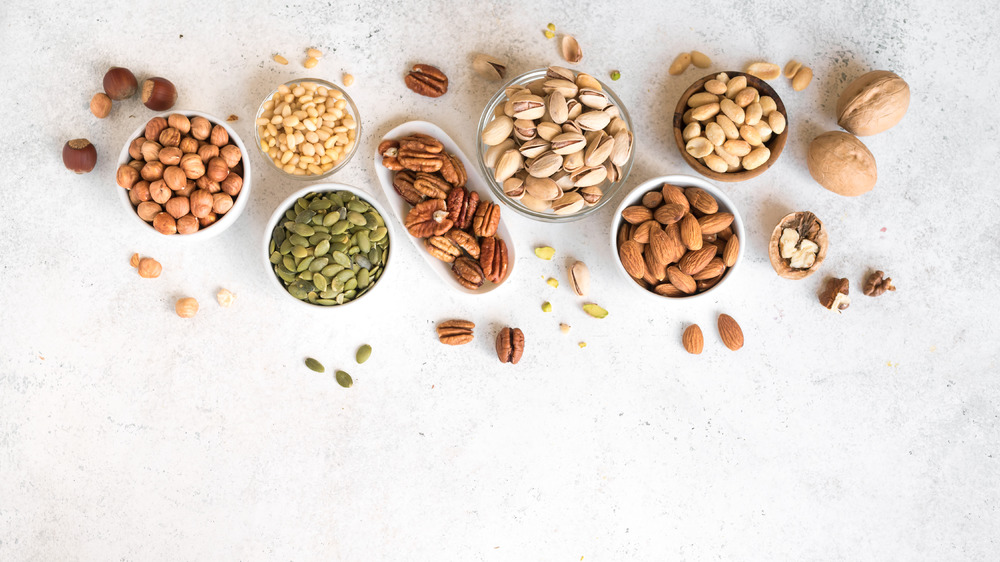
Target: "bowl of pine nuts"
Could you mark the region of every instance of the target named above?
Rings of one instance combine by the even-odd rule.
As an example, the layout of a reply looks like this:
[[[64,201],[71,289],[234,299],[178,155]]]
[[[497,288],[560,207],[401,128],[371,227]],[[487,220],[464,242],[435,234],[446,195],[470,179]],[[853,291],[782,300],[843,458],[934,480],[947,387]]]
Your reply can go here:
[[[279,86],[264,99],[255,116],[255,143],[273,168],[292,178],[315,180],[330,176],[344,166],[355,153],[361,128],[357,108],[352,99],[339,87],[327,81],[313,78],[304,78],[287,82]]]

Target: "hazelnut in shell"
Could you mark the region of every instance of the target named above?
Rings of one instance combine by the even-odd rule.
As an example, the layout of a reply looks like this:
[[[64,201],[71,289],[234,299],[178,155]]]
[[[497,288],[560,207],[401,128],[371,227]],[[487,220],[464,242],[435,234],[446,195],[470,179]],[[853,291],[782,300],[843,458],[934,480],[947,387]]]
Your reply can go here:
[[[177,95],[175,86],[167,79],[160,77],[153,77],[144,81],[142,86],[141,99],[144,105],[150,109],[157,111],[164,111],[170,109],[176,101]]]
[[[869,191],[875,186],[877,179],[877,169],[874,157],[865,145],[854,135],[839,131],[830,131],[817,136],[809,145],[807,163],[811,175],[823,187],[835,193],[845,196],[859,196]]]
[[[96,165],[97,159],[97,155],[96,148],[86,139],[74,139],[69,141],[64,145],[62,154],[65,167],[70,170],[78,174],[88,173],[93,170]]]
[[[858,136],[870,136],[887,130],[897,124],[906,113],[910,100],[909,85],[900,77],[891,71],[873,71],[860,76],[849,84],[839,97],[837,103],[837,112],[838,124],[846,130]]]
[[[828,236],[824,225],[815,215],[809,212],[795,212],[784,216],[774,229],[770,239],[768,251],[771,264],[776,273],[781,277],[786,279],[797,280],[803,279],[813,274],[824,261],[828,247]],[[819,247],[814,260],[808,268],[792,268],[789,259],[781,256],[781,237],[787,228],[796,231],[801,239],[811,241]]]
[[[134,74],[128,69],[121,67],[112,67],[106,73],[103,79],[103,86],[106,93],[110,99],[118,101],[130,98],[136,93],[138,87],[138,83]]]

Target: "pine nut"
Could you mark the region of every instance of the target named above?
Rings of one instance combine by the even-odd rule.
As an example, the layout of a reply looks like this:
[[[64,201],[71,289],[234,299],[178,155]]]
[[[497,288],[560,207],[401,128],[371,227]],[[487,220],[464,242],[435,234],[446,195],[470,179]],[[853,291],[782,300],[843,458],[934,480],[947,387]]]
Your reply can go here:
[[[318,63],[319,62],[317,58],[312,57],[308,57],[304,62],[304,67],[310,69],[315,67]]]
[[[344,86],[348,87],[354,84],[354,77],[353,75],[348,73],[344,73],[342,77],[342,81],[344,85]]]
[[[322,58],[323,54],[320,50],[313,48],[309,48],[306,53],[308,57],[314,58],[317,59]]]
[[[287,65],[288,64],[288,60],[284,57],[279,54],[275,54],[274,56],[273,54],[273,60],[279,64],[283,65]]]

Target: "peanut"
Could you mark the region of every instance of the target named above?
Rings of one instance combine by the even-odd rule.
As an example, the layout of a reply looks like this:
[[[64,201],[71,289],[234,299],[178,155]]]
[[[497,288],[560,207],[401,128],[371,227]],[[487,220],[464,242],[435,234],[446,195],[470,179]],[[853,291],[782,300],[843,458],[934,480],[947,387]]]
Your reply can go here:
[[[792,79],[792,86],[794,91],[802,91],[808,86],[812,79],[813,75],[811,68],[803,66],[795,75]]]
[[[678,54],[667,70],[670,75],[678,75],[684,72],[690,65],[692,61],[691,53],[685,52]]]
[[[800,69],[803,64],[793,59],[788,62],[785,67],[784,71],[784,75],[789,79],[793,78]]]
[[[755,62],[747,65],[745,72],[763,80],[772,80],[778,78],[781,74],[781,68],[774,64],[767,62]]]
[[[751,151],[747,156],[743,157],[742,162],[743,167],[747,170],[752,170],[757,168],[766,162],[770,157],[770,152],[768,148],[761,146]]]
[[[693,65],[699,68],[708,68],[711,64],[711,60],[708,56],[703,53],[699,51],[691,51],[690,53],[691,61]]]

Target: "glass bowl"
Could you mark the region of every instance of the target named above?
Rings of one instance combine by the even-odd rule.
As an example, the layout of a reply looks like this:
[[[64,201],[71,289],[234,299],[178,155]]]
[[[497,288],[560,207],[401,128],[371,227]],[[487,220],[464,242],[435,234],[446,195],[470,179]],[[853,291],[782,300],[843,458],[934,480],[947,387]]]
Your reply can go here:
[[[347,164],[356,152],[361,133],[361,123],[357,108],[350,96],[340,87],[325,80],[314,78],[302,78],[287,82],[276,88],[262,101],[255,115],[255,144],[270,167],[291,178],[315,181],[330,176]],[[320,173],[311,172],[306,168],[293,164],[293,172],[275,162],[266,145],[262,143],[262,138],[269,125],[274,127],[277,134],[283,133],[276,125],[261,116],[268,108],[269,103],[273,107],[276,95],[290,95],[294,88],[305,83],[317,84],[317,89],[324,88],[333,96],[345,100],[341,109],[354,120],[354,127],[343,131],[323,131],[322,127],[313,132],[307,125],[298,131],[305,137],[312,133],[317,135],[317,141],[310,144],[322,146],[324,152],[329,149],[325,145],[329,139],[340,133],[347,135],[346,149],[339,160],[332,162],[332,167]],[[322,160],[319,148],[315,148],[312,157]],[[290,162],[297,162],[303,155],[292,154]],[[303,114],[297,116],[304,126]],[[307,102],[303,111],[308,112],[309,102]],[[355,137],[349,138],[352,130]],[[309,117],[308,113],[304,113],[305,118]],[[320,169],[323,164],[316,164]]]
[[[632,148],[625,164],[619,167],[619,176],[613,183],[606,180],[598,185],[604,193],[597,203],[586,205],[577,212],[570,214],[556,214],[550,210],[538,211],[525,206],[521,201],[508,196],[504,191],[502,184],[495,179],[494,170],[487,166],[485,160],[487,150],[491,147],[482,142],[483,131],[496,115],[502,113],[507,98],[506,91],[513,86],[528,86],[535,82],[536,91],[541,91],[539,87],[546,76],[547,69],[543,68],[525,73],[507,82],[487,103],[479,121],[477,131],[477,164],[486,182],[499,200],[519,214],[538,221],[556,223],[570,222],[584,218],[594,213],[615,196],[627,179],[633,163],[635,151],[634,130],[629,114],[621,100],[605,83],[598,81],[610,102],[610,106],[616,107],[628,130],[633,133]],[[523,141],[515,140],[519,144]]]

